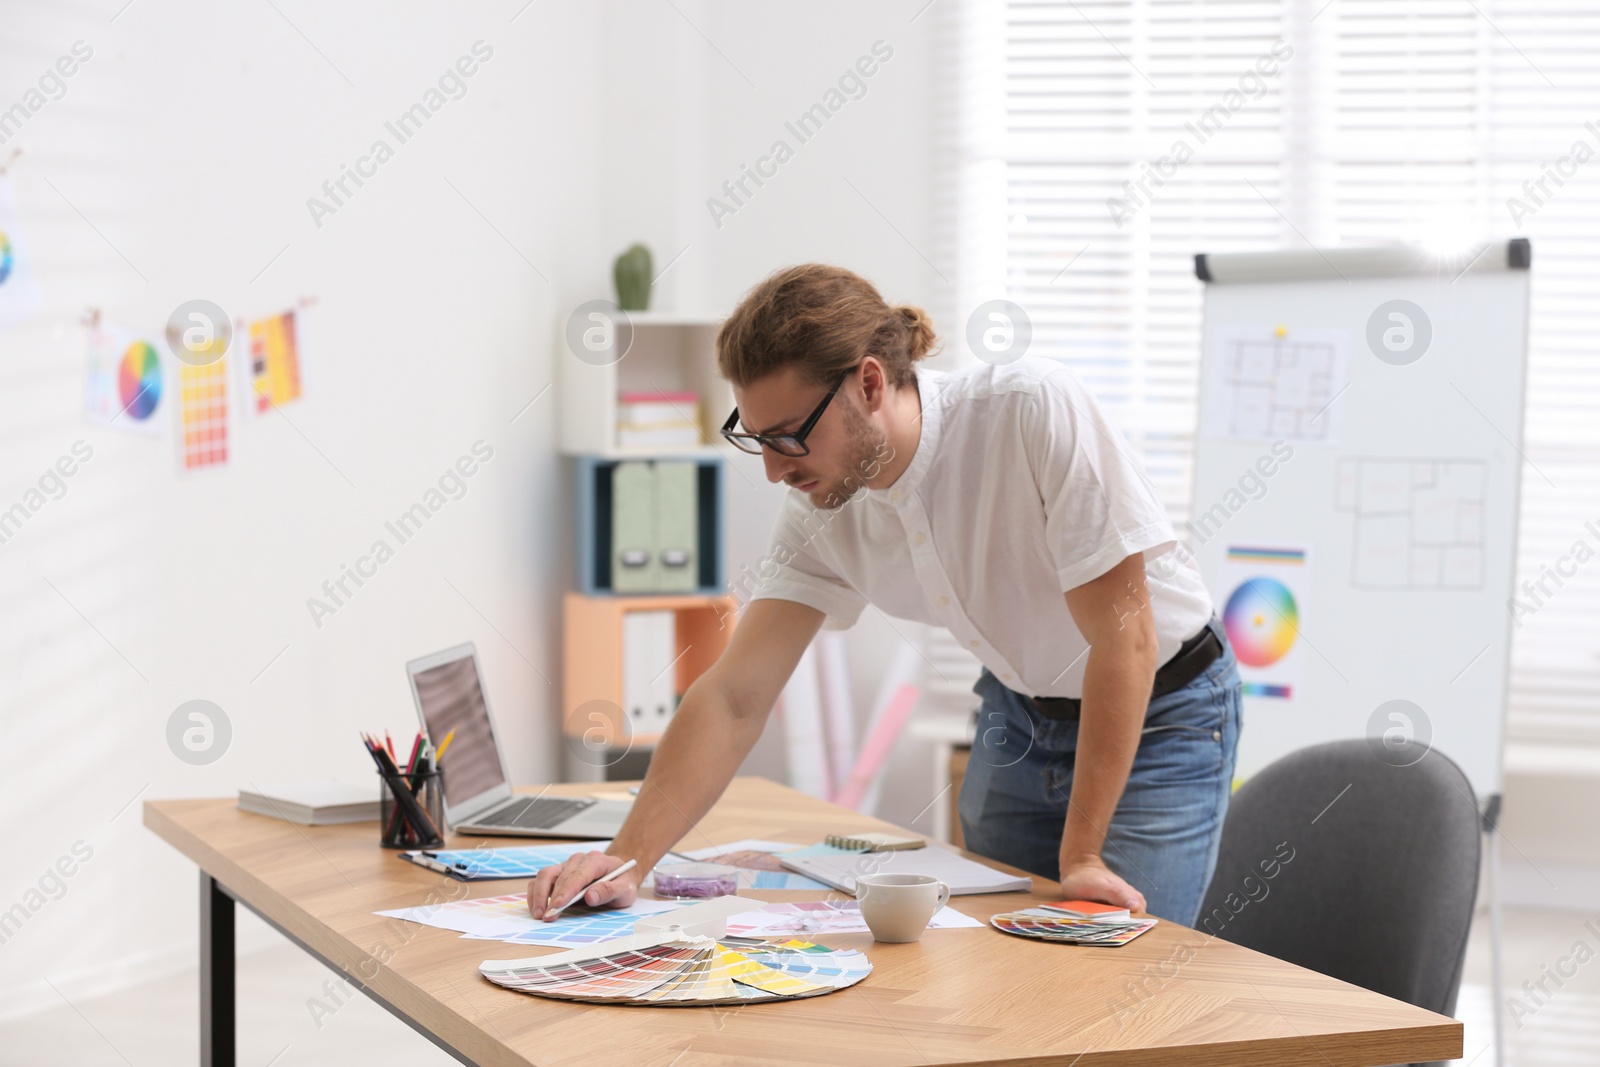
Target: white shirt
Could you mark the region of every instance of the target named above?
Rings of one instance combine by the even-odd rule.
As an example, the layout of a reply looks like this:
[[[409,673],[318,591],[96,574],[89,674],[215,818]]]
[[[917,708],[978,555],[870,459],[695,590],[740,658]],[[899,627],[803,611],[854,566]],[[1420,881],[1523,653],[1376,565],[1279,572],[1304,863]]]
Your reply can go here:
[[[851,626],[869,602],[891,616],[945,627],[1008,687],[1028,695],[1081,697],[1087,645],[1061,594],[1101,576],[1130,555],[1143,552],[1161,664],[1207,623],[1214,606],[1189,553],[1178,550],[1174,529],[1131,448],[1072,370],[1052,360],[1025,357],[1002,367],[984,364],[952,373],[916,368],[922,408],[919,439],[909,466],[888,489],[863,490],[834,512],[814,506],[798,489],[787,492],[751,599],[784,599],[824,611],[829,629]]]

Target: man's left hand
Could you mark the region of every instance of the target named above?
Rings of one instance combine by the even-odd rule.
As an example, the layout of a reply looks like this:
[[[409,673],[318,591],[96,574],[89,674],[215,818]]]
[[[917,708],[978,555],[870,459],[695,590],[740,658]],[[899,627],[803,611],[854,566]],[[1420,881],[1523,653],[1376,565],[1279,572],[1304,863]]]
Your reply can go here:
[[[1065,900],[1085,900],[1099,902],[1136,911],[1144,911],[1146,907],[1145,897],[1120,877],[1108,869],[1102,860],[1097,857],[1092,859],[1082,859],[1070,864],[1064,862],[1061,869],[1061,887]]]

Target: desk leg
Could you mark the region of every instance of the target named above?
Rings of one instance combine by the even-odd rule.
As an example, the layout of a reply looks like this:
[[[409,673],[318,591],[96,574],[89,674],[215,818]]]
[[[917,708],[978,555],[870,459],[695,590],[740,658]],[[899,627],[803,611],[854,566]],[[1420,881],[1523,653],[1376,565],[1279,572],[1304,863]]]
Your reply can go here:
[[[200,963],[201,1067],[236,1067],[235,995],[235,908],[233,898],[203,869],[200,873]]]

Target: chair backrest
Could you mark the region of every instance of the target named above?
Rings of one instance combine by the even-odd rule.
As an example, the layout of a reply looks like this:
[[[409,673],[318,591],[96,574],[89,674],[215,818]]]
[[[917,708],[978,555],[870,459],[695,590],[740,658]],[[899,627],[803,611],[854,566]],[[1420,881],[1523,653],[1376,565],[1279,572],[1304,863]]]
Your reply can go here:
[[[1364,739],[1313,745],[1278,760],[1245,782],[1232,798],[1224,826],[1216,870],[1196,924],[1201,931],[1442,1014],[1453,1014],[1478,882],[1481,819],[1470,783],[1452,760],[1418,745],[1375,749]]]

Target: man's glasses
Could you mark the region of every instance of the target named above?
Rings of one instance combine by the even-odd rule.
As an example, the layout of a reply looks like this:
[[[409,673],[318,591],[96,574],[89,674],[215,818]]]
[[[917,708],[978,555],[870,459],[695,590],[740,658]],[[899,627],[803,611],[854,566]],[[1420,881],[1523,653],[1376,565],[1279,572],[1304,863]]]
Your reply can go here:
[[[806,439],[825,410],[846,379],[857,367],[853,366],[843,371],[826,395],[798,429],[791,433],[781,434],[763,434],[735,431],[734,427],[739,423],[739,413],[736,407],[721,428],[721,435],[737,448],[748,453],[759,455],[764,445],[785,456],[797,457],[809,454]]]

